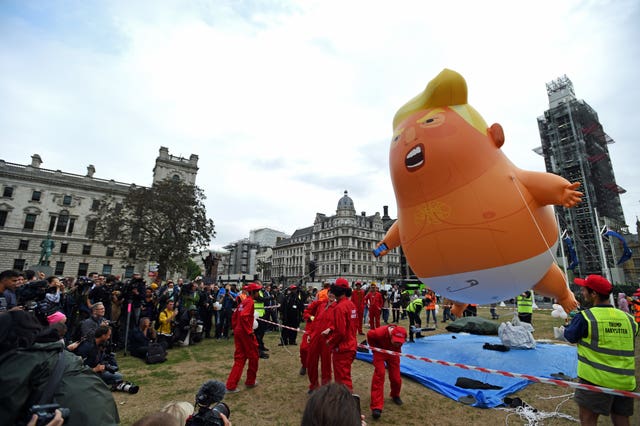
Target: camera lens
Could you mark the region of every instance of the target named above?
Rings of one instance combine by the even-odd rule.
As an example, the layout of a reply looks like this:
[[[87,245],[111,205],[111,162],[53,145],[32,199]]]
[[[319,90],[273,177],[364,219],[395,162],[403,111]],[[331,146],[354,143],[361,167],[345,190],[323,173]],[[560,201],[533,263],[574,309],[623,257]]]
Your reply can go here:
[[[230,417],[230,410],[228,406],[228,405],[223,402],[219,402],[219,403],[215,405],[212,409],[212,411],[223,414],[229,419]]]

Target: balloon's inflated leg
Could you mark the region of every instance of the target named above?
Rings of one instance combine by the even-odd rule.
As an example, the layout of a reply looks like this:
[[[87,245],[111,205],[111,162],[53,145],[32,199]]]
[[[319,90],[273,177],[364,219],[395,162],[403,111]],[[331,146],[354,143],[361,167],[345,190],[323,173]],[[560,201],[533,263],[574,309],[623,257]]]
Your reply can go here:
[[[456,316],[456,318],[461,318],[463,315],[464,310],[465,310],[468,305],[468,304],[461,303],[457,302],[454,302],[451,311],[452,314]]]
[[[561,305],[566,312],[570,312],[578,307],[579,305],[573,294],[567,286],[564,275],[560,269],[556,264],[553,264],[543,278],[533,287],[535,293],[555,298],[557,303]]]

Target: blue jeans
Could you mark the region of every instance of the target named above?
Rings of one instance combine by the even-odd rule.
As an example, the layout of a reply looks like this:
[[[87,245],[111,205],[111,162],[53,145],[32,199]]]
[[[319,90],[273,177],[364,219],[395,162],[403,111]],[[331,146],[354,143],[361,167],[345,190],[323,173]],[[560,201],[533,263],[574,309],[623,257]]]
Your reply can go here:
[[[122,381],[123,381],[123,377],[121,373],[117,372],[113,373],[106,371],[99,373],[100,378],[108,385],[113,385]]]

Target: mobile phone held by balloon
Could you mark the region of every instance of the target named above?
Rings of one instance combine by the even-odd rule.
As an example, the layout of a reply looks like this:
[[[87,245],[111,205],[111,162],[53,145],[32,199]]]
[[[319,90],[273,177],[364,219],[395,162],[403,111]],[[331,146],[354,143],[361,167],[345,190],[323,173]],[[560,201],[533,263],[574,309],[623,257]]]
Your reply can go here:
[[[382,252],[383,251],[388,250],[387,244],[383,243],[381,245],[372,251],[372,252],[375,257],[379,257]]]

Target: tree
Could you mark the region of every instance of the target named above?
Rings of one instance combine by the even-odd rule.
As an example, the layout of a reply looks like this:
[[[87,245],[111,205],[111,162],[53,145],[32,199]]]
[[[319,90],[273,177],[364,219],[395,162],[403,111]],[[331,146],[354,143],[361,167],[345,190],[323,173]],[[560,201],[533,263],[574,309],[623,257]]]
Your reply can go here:
[[[202,275],[202,271],[200,267],[196,264],[192,258],[188,258],[183,266],[183,270],[185,271],[185,275],[189,280],[193,280],[198,277]]]
[[[151,260],[158,262],[158,275],[164,278],[167,271],[183,267],[192,254],[208,246],[215,233],[213,220],[206,218],[206,211],[203,201],[206,197],[200,187],[171,179],[166,179],[148,188],[143,187],[139,188],[133,187],[127,196],[120,202],[109,196],[102,200],[98,222],[96,228],[96,240],[106,246],[113,246],[120,257],[128,264]]]

